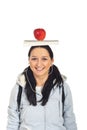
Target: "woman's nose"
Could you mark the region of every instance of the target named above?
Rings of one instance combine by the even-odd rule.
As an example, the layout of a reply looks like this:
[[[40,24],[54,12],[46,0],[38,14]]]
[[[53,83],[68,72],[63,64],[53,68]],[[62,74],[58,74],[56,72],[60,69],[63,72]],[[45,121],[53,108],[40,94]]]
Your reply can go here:
[[[41,59],[38,59],[37,61],[37,65],[40,66],[42,64]]]

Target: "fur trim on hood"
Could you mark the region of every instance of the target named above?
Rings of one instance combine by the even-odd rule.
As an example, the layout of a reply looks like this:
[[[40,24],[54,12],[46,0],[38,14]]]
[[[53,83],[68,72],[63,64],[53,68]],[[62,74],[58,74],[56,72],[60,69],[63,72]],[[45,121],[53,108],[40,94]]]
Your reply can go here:
[[[64,81],[68,79],[67,78],[65,75],[62,75],[62,77]]]
[[[25,87],[26,83],[25,77],[24,74],[20,74],[17,79],[17,84],[18,84],[23,87]]]

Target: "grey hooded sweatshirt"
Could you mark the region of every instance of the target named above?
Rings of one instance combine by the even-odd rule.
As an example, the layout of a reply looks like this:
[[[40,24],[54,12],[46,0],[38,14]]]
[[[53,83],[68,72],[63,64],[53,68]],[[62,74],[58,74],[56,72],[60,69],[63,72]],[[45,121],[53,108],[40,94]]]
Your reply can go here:
[[[37,105],[35,106],[29,104],[29,101],[28,101],[24,90],[26,82],[25,79],[24,75],[20,75],[18,78],[16,85],[13,88],[11,94],[8,110],[8,117],[7,130],[77,130],[77,127],[74,113],[73,112],[73,108],[72,97],[70,89],[67,83],[64,80],[64,87],[65,99],[64,104],[64,108],[63,110],[62,103],[62,98],[61,100],[62,94],[62,89],[58,87],[55,86],[53,90],[52,88],[49,98],[49,99],[45,106],[43,106],[42,107],[41,102],[37,102],[41,99],[42,96],[41,91],[37,89],[36,92]],[[23,87],[21,101],[20,112],[18,112],[17,97],[19,86],[20,85]],[[63,114],[64,112],[64,116]]]

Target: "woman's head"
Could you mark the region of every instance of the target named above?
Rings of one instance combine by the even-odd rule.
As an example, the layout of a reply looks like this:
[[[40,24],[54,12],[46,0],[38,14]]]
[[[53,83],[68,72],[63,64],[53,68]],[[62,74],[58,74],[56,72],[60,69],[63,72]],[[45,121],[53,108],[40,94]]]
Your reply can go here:
[[[41,82],[45,78],[46,81],[45,82],[43,86],[44,86],[42,90],[42,99],[40,100],[42,105],[45,105],[47,102],[48,101],[51,90],[55,85],[59,86],[59,85],[63,84],[63,80],[61,75],[58,69],[55,65],[52,65],[53,61],[54,61],[53,58],[53,53],[50,47],[46,45],[44,46],[32,46],[30,49],[28,54],[30,65],[27,70],[27,75],[25,74],[26,79],[26,85],[25,90],[26,88],[26,94],[28,99],[30,103],[30,104],[35,105],[37,104],[36,99],[36,97],[35,88],[37,84],[37,80],[38,78],[42,78]],[[49,70],[50,70],[50,74],[49,74]],[[27,78],[28,76],[29,78],[29,79]],[[49,75],[48,77],[48,73]],[[47,81],[46,79],[47,77]],[[24,72],[25,73],[25,70]]]
[[[40,45],[42,46],[32,46],[29,51],[28,55],[29,59],[30,67],[33,72],[35,76],[47,76],[49,72],[50,67],[51,67],[54,60],[53,59],[53,53],[51,48],[47,45],[42,45],[44,46]]]

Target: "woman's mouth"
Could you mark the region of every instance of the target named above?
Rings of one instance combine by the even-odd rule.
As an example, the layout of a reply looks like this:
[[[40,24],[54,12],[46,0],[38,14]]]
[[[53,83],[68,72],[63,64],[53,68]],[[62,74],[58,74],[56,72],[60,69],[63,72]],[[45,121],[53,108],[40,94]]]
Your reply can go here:
[[[34,68],[39,72],[43,70],[45,68],[36,68],[38,67]]]

